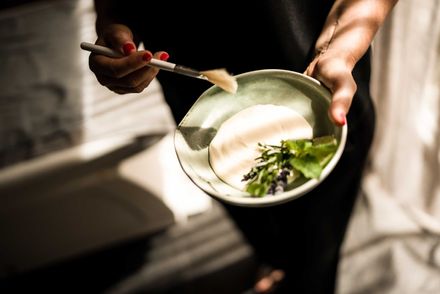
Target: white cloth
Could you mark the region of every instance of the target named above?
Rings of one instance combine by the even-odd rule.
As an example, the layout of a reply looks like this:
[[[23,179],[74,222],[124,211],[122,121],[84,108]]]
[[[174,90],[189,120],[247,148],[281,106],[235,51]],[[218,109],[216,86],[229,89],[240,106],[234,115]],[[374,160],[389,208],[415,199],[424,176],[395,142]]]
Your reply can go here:
[[[440,293],[440,24],[440,2],[436,0],[401,0],[397,4],[390,17],[378,34],[373,45],[373,59],[372,94],[375,101],[377,113],[377,127],[371,155],[371,164],[367,170],[363,183],[363,192],[355,210],[344,246],[338,280],[338,290],[339,294],[358,293]]]

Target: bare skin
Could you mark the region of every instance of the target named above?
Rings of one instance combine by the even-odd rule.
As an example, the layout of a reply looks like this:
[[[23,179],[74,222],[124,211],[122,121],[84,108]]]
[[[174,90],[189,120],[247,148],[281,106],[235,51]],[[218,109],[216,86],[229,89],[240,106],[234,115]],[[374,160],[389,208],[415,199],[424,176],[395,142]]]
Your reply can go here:
[[[398,0],[336,0],[328,16],[323,29],[315,45],[316,52],[315,57],[311,62],[305,71],[306,74],[315,78],[320,81],[329,88],[332,94],[332,101],[329,111],[329,116],[336,125],[343,125],[346,121],[346,116],[348,112],[357,87],[352,75],[352,70],[356,64],[368,49],[376,33]]]
[[[156,76],[160,69],[147,66],[149,60],[153,57],[163,60],[167,60],[169,56],[166,52],[162,51],[153,53],[148,50],[136,50],[137,46],[133,40],[133,35],[131,31],[127,26],[120,24],[110,24],[101,31],[101,33],[95,43],[101,45],[109,47],[117,50],[126,56],[122,58],[112,58],[91,53],[89,60],[90,69],[94,72],[98,80],[102,85],[119,94],[134,93],[140,93],[147,87]]]
[[[282,281],[285,275],[284,271],[283,271],[279,269],[273,269],[255,283],[254,288],[254,292],[263,294],[264,293],[272,293],[276,290],[277,286],[278,283]]]

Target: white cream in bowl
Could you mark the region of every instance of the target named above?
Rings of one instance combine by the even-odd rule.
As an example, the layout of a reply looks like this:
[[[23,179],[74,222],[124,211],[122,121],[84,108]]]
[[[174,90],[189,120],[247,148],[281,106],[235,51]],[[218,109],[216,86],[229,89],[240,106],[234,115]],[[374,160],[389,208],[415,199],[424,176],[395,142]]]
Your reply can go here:
[[[219,178],[228,184],[240,190],[244,190],[246,183],[242,181],[243,176],[249,172],[252,167],[256,164],[256,158],[261,155],[258,147],[258,143],[275,145],[279,145],[282,140],[310,139],[313,138],[313,130],[311,125],[307,122],[305,118],[295,111],[288,107],[269,104],[259,104],[243,109],[222,123],[215,136],[209,146],[209,162],[213,170]]]

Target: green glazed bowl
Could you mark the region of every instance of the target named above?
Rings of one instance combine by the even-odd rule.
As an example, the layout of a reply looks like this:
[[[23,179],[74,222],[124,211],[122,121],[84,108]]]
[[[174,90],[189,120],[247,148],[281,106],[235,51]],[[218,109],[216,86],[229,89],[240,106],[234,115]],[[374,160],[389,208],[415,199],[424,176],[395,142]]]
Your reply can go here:
[[[328,117],[327,111],[331,100],[331,93],[316,80],[303,74],[286,70],[266,69],[244,73],[236,76],[238,84],[237,94],[231,94],[214,85],[204,92],[193,105],[176,129],[174,135],[174,146],[180,165],[185,173],[195,185],[215,199],[239,206],[257,207],[274,205],[284,203],[304,195],[318,185],[325,178],[329,175],[342,155],[345,146],[347,134],[347,124],[341,127],[334,125]],[[255,197],[244,191],[239,190],[222,181],[213,171],[209,162],[208,146],[223,122],[239,111],[256,104],[272,104],[290,107],[303,116],[313,128],[313,136],[315,137],[333,134],[339,143],[336,152],[321,174],[320,178],[301,181],[295,181],[295,185],[291,186],[280,194]]]

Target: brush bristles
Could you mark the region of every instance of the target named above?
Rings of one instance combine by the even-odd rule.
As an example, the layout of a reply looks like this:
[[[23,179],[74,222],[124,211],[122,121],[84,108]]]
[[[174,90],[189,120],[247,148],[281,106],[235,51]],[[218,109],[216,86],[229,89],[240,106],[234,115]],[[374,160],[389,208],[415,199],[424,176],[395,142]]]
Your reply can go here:
[[[226,91],[230,93],[235,94],[237,90],[238,86],[236,79],[232,76],[224,69],[216,69],[214,70],[202,71],[201,73],[212,83],[216,85]]]

